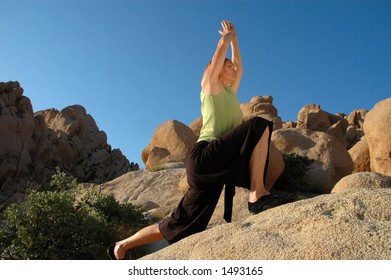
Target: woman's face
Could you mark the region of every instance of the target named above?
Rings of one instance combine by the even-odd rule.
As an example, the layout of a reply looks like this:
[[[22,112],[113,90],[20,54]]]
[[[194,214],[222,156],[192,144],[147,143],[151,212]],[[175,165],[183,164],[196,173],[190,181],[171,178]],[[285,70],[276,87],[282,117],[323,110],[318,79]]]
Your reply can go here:
[[[224,82],[229,84],[227,85],[232,85],[236,80],[236,68],[233,63],[229,60],[225,60],[223,68],[220,74],[220,79]]]

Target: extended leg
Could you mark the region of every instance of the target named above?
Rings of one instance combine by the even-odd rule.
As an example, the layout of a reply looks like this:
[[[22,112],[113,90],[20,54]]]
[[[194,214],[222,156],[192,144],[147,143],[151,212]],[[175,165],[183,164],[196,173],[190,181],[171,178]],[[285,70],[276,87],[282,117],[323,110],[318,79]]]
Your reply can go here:
[[[124,259],[126,251],[132,248],[143,245],[152,243],[164,239],[160,232],[158,224],[153,224],[142,229],[133,235],[121,241],[117,242],[114,248],[114,254],[117,259]]]

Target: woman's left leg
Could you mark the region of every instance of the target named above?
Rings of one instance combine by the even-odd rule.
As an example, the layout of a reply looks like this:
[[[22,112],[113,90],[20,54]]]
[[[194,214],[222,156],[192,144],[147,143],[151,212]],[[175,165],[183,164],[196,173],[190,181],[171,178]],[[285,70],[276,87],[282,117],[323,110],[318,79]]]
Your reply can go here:
[[[120,260],[124,259],[126,251],[132,248],[143,245],[152,243],[164,239],[160,231],[158,224],[153,224],[142,229],[133,235],[127,238],[116,243],[113,250],[116,259]]]

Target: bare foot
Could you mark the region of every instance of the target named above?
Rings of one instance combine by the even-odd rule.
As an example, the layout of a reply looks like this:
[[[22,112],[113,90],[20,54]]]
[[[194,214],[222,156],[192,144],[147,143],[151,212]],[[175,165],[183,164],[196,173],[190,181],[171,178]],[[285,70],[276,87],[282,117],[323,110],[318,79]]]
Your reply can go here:
[[[114,254],[117,260],[123,260],[125,256],[126,251],[124,250],[123,245],[122,245],[118,243],[117,242],[114,248]]]

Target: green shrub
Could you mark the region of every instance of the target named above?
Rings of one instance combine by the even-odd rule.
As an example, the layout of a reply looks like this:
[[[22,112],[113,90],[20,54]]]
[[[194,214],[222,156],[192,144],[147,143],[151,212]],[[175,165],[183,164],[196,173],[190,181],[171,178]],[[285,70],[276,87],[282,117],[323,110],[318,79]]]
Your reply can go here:
[[[137,226],[141,226],[145,225],[145,219],[142,207],[133,205],[128,203],[124,204],[120,204],[115,200],[114,196],[99,195],[91,205],[94,209],[106,219],[109,223],[130,224]]]
[[[29,194],[25,202],[12,205],[5,210],[4,217],[7,222],[5,233],[7,237],[2,240],[12,241],[9,244],[4,244],[8,249],[8,254],[15,259],[96,259],[102,246],[108,243],[110,237],[108,225],[103,218],[96,215],[91,215],[86,211],[79,209],[78,211],[74,206],[74,198],[66,192],[61,192],[49,192],[33,193]]]
[[[82,197],[77,207],[83,207],[94,210],[97,214],[101,216],[111,225],[111,229],[118,240],[127,237],[139,229],[149,224],[148,218],[144,214],[143,207],[134,205],[130,203],[118,203],[115,199],[113,195],[104,195],[100,194],[97,188],[91,188],[84,197]]]
[[[146,225],[147,221],[141,208],[130,204],[119,204],[112,195],[104,195],[91,191],[78,202],[75,196],[67,191],[62,190],[55,192],[34,192],[29,194],[24,202],[12,204],[2,214],[0,233],[0,252],[3,251],[3,257],[14,259],[107,259],[105,251],[109,244],[127,236],[142,226]],[[68,184],[61,187],[69,188]],[[63,177],[67,180],[72,178]],[[71,179],[69,183],[73,184]]]
[[[282,174],[275,184],[275,189],[287,189],[289,190],[296,189],[306,184],[305,181],[305,177],[307,173],[310,169],[311,165],[314,161],[313,159],[310,159],[306,156],[301,156],[297,154],[292,153],[290,154],[283,154],[285,164],[285,168]]]
[[[61,170],[59,166],[58,165],[55,169],[55,174],[51,176],[50,186],[58,190],[76,189],[78,185],[77,179]]]

